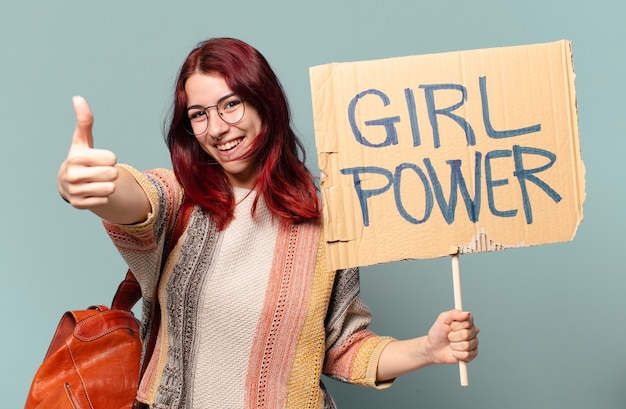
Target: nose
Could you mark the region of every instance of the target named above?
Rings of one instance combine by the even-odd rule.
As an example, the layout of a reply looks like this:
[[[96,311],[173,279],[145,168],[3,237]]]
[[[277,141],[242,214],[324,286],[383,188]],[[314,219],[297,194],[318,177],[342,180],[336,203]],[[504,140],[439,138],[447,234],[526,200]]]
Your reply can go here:
[[[208,115],[208,135],[216,141],[221,139],[222,135],[228,131],[230,127],[227,123],[220,118],[216,109]]]

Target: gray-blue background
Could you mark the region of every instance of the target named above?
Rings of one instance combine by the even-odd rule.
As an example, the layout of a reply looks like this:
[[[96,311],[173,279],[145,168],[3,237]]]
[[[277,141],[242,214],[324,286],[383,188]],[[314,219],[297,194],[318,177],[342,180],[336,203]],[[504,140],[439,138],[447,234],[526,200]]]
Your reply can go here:
[[[70,208],[59,199],[55,183],[58,166],[66,155],[74,125],[71,95],[85,95],[95,114],[95,146],[115,151],[120,162],[128,162],[141,169],[170,166],[161,131],[177,69],[189,50],[202,38],[233,35],[249,42],[263,52],[280,76],[292,105],[294,121],[308,148],[308,164],[317,173],[308,73],[308,67],[324,63],[555,41],[564,38],[573,41],[582,153],[587,170],[585,218],[573,242],[462,257],[464,307],[474,312],[481,330],[481,356],[469,366],[470,387],[460,388],[456,366],[434,367],[400,378],[392,388],[383,392],[329,382],[336,399],[343,408],[626,408],[625,299],[626,278],[623,262],[625,230],[623,156],[626,149],[624,100],[626,67],[624,9],[622,1],[507,1],[329,0],[307,1],[115,1],[0,1],[0,156],[1,176],[0,315],[0,407],[20,408],[62,312],[108,302],[126,268],[93,215]],[[450,260],[445,258],[373,266],[362,270],[363,297],[374,312],[374,330],[401,338],[423,334],[439,312],[453,307]]]

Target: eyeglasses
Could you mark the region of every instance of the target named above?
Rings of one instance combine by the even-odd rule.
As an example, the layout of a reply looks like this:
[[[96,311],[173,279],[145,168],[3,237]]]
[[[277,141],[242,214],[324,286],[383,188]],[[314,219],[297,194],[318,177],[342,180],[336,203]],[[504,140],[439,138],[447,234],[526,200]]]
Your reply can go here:
[[[208,128],[209,108],[216,108],[217,115],[226,123],[232,125],[238,123],[243,118],[245,111],[244,99],[235,95],[227,95],[219,100],[217,104],[203,108],[197,105],[187,108],[187,116],[189,123],[184,127],[188,132],[197,136],[205,133]]]

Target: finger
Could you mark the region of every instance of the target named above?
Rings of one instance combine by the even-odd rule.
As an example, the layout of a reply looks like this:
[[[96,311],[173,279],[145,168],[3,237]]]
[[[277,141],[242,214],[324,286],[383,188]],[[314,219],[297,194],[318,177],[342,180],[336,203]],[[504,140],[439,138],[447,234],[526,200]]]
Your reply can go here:
[[[454,322],[458,322],[472,320],[471,313],[465,311],[457,310],[451,310],[442,313],[439,315],[438,320],[441,323],[449,327],[451,327]]]
[[[473,343],[470,345],[469,343],[464,345],[451,345],[451,349],[450,351],[452,356],[456,359],[460,361],[470,362],[472,360],[478,355],[478,343]]]
[[[473,319],[469,318],[469,319],[462,321],[453,321],[450,325],[451,332],[452,331],[457,331],[473,327],[474,325]]]
[[[66,179],[69,184],[93,183],[102,182],[114,182],[118,179],[119,172],[117,168],[113,166],[108,166],[71,166],[67,171]]]
[[[79,96],[75,96],[72,100],[76,118],[76,127],[73,136],[72,145],[87,148],[93,148],[93,137],[92,133],[93,121],[93,116],[90,108],[85,99]]]
[[[82,199],[88,198],[92,197],[95,198],[99,197],[106,198],[113,194],[115,190],[115,184],[112,182],[91,182],[87,183],[80,183],[74,184],[69,187],[69,192],[73,198]]]
[[[479,332],[477,327],[469,327],[471,328],[455,331],[449,332],[447,337],[449,342],[461,342],[474,339],[478,339],[477,338]]]
[[[450,349],[454,352],[473,351],[478,349],[479,342],[478,338],[472,338],[472,339],[456,342],[451,342],[450,345]]]
[[[116,154],[108,150],[92,149],[76,149],[74,145],[73,148],[68,156],[67,160],[69,165],[75,165],[91,167],[102,166],[106,166],[113,167],[117,162]]]
[[[80,197],[73,197],[68,201],[74,208],[81,209],[91,209],[99,206],[106,205],[109,201],[109,196],[94,196]]]

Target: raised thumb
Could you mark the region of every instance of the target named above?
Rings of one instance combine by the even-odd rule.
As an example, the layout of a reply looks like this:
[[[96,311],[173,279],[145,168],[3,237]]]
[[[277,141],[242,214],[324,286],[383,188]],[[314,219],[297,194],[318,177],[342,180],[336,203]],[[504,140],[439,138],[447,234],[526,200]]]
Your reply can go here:
[[[93,116],[90,108],[85,99],[79,96],[74,96],[72,99],[74,109],[76,117],[76,127],[73,136],[72,145],[85,147],[86,148],[93,148],[93,136],[92,132],[93,122]]]

